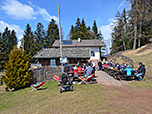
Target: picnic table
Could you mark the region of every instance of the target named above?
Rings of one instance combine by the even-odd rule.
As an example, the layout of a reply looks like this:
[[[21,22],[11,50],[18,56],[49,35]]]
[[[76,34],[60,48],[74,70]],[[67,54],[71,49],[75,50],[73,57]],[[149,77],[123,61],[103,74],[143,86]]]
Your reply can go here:
[[[84,76],[84,71],[78,71],[78,75],[78,76]],[[72,77],[73,75],[74,77],[74,72],[73,71],[69,71],[68,74],[68,75]],[[80,75],[79,74],[80,72],[82,74]]]
[[[126,75],[126,72],[122,70],[116,70],[114,74],[113,73],[114,77],[115,78],[121,81],[123,79],[135,79],[136,78],[135,74],[136,70],[135,69],[132,73],[132,75],[128,75],[130,76]]]
[[[80,79],[77,77],[84,76],[84,71],[78,71],[78,75],[79,76],[74,77],[74,72],[73,71],[69,71],[68,74],[71,80],[76,81],[78,81]],[[80,72],[81,74],[80,76],[79,74]]]
[[[114,73],[118,70],[116,68],[110,67],[106,67],[105,72],[111,76],[114,76]]]

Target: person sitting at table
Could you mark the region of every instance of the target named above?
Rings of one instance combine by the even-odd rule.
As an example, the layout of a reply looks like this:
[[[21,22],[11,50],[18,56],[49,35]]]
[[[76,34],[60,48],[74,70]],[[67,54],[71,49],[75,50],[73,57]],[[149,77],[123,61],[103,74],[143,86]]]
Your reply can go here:
[[[77,69],[78,73],[78,75],[81,75],[83,70],[80,64]]]
[[[77,65],[75,65],[74,69],[73,67],[74,70],[73,71],[74,77],[77,77],[78,75]]]
[[[137,73],[135,73],[135,74],[139,81],[140,81],[144,78],[146,71],[144,63],[143,65],[142,62],[139,62],[139,67],[137,71],[139,72]]]
[[[110,60],[109,65],[111,68],[113,65],[113,64],[112,60]]]
[[[85,76],[89,76],[92,75],[94,71],[93,68],[92,68],[90,63],[89,63],[87,68],[84,70]]]
[[[86,64],[84,62],[82,67],[83,71],[86,69]]]
[[[118,70],[122,70],[126,68],[125,67],[124,64],[120,64],[118,67]]]
[[[127,76],[131,76],[133,71],[133,70],[128,64],[126,68],[126,69],[123,70],[127,72]],[[125,78],[128,79],[128,77]]]
[[[72,65],[69,69],[69,72],[73,72],[74,68]]]

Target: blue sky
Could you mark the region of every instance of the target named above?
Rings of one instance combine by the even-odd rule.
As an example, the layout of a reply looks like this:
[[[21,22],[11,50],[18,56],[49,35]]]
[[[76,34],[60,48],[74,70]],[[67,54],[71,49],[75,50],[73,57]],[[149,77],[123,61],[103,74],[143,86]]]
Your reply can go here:
[[[57,21],[58,19],[58,13],[57,6],[58,2],[60,4],[61,20],[61,24],[63,31],[64,35],[64,39],[66,39],[70,30],[70,28],[72,24],[74,25],[78,16],[80,19],[84,18],[87,26],[91,26],[92,28],[93,22],[95,19],[97,22],[98,28],[102,33],[104,37],[104,39],[107,45],[111,44],[110,43],[111,36],[110,35],[112,31],[111,29],[112,21],[114,18],[117,11],[122,11],[125,6],[125,0],[0,0],[0,32],[3,32],[5,27],[7,26],[11,29],[15,29],[17,33],[18,39],[21,39],[26,25],[27,25],[28,22],[31,26],[33,31],[34,31],[38,22],[42,22],[46,30],[50,20],[53,18]]]

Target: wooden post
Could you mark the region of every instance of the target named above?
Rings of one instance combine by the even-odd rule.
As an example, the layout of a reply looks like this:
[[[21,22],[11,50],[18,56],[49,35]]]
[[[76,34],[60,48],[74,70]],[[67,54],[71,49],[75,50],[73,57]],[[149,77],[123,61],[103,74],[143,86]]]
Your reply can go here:
[[[62,36],[61,27],[60,18],[60,14],[59,3],[58,5],[58,14],[59,26],[59,31],[60,43],[60,53],[61,59],[63,57],[62,52]],[[63,74],[63,64],[61,62],[61,71]]]

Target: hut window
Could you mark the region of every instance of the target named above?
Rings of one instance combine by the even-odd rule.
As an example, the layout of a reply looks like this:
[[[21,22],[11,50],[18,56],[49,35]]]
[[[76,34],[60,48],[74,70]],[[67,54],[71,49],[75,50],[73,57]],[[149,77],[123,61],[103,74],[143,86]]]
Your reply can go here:
[[[54,59],[50,59],[50,67],[55,67],[56,65],[56,60]]]
[[[95,52],[93,51],[91,51],[91,56],[95,57],[93,56],[95,56]]]

